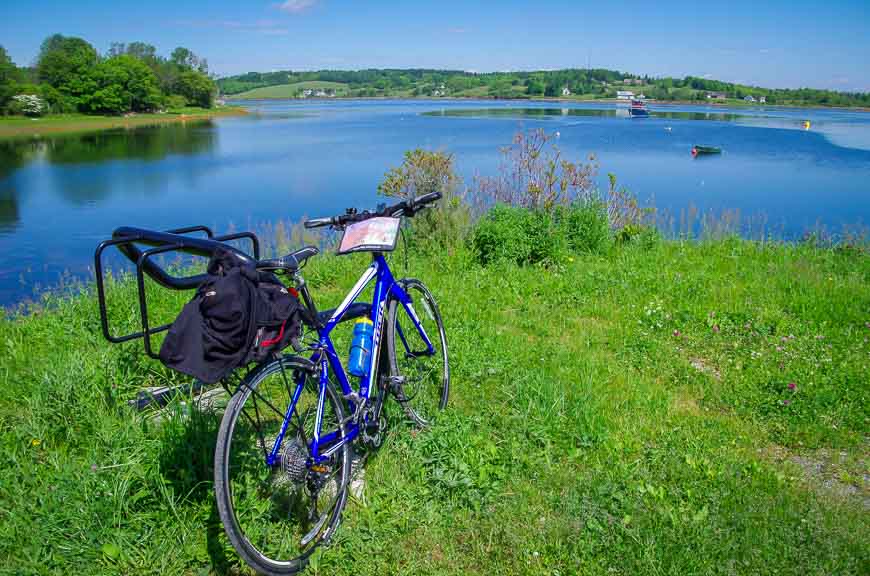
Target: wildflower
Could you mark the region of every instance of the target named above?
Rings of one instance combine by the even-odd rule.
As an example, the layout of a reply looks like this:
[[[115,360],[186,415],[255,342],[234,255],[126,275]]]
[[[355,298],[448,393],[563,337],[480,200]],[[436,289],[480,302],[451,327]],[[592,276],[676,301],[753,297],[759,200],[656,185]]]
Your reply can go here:
[[[824,339],[824,335],[817,335],[816,338],[818,340],[822,340]]]
[[[794,382],[790,382],[788,385],[789,390],[795,391],[796,389],[796,385]]]
[[[784,400],[782,400],[782,405],[787,406],[790,404],[790,400],[786,399]]]
[[[31,440],[31,445],[35,447],[39,446],[41,443],[42,442],[38,439],[35,438]]]
[[[90,467],[90,468],[92,472],[96,472],[98,468],[97,465],[98,464],[92,463]]]
[[[676,328],[673,332],[673,336],[678,338],[681,336],[681,332],[677,329]]]
[[[715,325],[713,325],[712,329],[714,333],[719,333],[720,329],[719,325],[717,324]]]
[[[781,338],[781,342],[786,343],[784,342],[788,342],[788,338],[784,336],[782,337]]]
[[[780,346],[776,346],[776,351],[778,352],[780,352],[784,349]]]

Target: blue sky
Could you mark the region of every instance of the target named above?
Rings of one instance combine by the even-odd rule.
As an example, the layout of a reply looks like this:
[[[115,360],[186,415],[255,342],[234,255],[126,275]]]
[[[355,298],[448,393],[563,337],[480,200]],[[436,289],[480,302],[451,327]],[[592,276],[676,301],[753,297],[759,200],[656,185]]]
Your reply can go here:
[[[0,42],[19,65],[32,62],[44,37],[55,32],[83,37],[104,53],[112,41],[146,41],[165,54],[180,44],[207,58],[213,72],[222,75],[252,71],[335,68],[400,67],[448,68],[480,71],[546,69],[593,66],[651,75],[693,75],[774,87],[811,87],[870,91],[870,0],[830,0],[826,2],[744,0],[673,2],[540,1],[533,2],[405,1],[297,0],[213,0],[202,3],[184,0],[97,1],[4,0],[0,9]]]

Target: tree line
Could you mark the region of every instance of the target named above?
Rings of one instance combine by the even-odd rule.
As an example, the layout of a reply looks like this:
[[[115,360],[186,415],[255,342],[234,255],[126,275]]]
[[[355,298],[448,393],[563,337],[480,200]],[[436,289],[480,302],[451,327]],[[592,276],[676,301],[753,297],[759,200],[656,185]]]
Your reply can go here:
[[[0,114],[42,115],[48,113],[120,114],[131,112],[152,112],[163,109],[189,106],[212,107],[217,88],[208,74],[208,62],[185,47],[178,47],[167,57],[159,56],[154,46],[141,42],[113,43],[107,53],[102,55],[84,39],[56,34],[44,39],[34,65],[30,67],[17,67],[0,45]]]
[[[367,69],[354,71],[333,70],[305,71],[254,72],[217,79],[217,84],[223,94],[231,95],[262,87],[311,81],[341,82],[347,85],[348,96],[471,96],[507,98],[554,97],[569,95],[590,98],[614,98],[618,90],[631,90],[657,100],[707,100],[709,93],[719,93],[730,99],[743,99],[748,96],[758,99],[763,96],[768,104],[784,104],[869,107],[870,93],[842,92],[820,89],[769,89],[689,76],[682,78],[641,76],[607,69],[569,69],[550,71],[530,71],[479,73],[455,70],[411,69]]]

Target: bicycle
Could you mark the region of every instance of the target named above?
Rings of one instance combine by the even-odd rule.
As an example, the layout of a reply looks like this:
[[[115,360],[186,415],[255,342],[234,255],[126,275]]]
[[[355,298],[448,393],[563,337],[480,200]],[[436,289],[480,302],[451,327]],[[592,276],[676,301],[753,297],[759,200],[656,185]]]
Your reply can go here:
[[[242,378],[227,406],[219,429],[215,453],[215,492],[219,514],[230,542],[241,558],[252,568],[264,574],[293,574],[303,569],[315,548],[328,542],[337,529],[348,497],[352,448],[361,442],[368,448],[378,448],[382,439],[384,401],[392,394],[413,422],[423,427],[447,404],[450,378],[446,337],[438,306],[428,288],[419,279],[394,279],[383,253],[392,247],[365,239],[349,251],[371,251],[373,261],[336,309],[318,312],[301,272],[307,260],[319,252],[315,247],[306,247],[282,258],[258,261],[257,268],[285,274],[293,281],[290,291],[299,297],[317,338],[308,345],[309,358],[299,355],[305,350],[297,341],[297,354],[284,354],[256,367]],[[340,322],[367,317],[373,324],[370,364],[354,389],[329,335]],[[441,193],[432,193],[376,210],[305,221],[306,228],[330,227],[344,232],[342,245],[350,232],[371,220],[366,226],[382,225],[398,231],[400,217],[411,217],[441,197]],[[368,304],[355,301],[374,280],[373,300]]]

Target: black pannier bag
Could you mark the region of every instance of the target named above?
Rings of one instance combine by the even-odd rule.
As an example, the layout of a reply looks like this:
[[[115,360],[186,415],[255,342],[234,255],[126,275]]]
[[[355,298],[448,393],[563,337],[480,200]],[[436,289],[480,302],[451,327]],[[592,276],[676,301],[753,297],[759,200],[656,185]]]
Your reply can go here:
[[[184,307],[170,328],[160,350],[159,357],[166,366],[210,384],[217,382],[236,368],[251,362],[260,362],[268,358],[271,353],[282,350],[301,335],[304,310],[295,296],[288,291],[274,274],[256,270],[253,263],[241,262],[228,250],[219,247],[210,259],[207,278],[198,288],[193,298]]]

